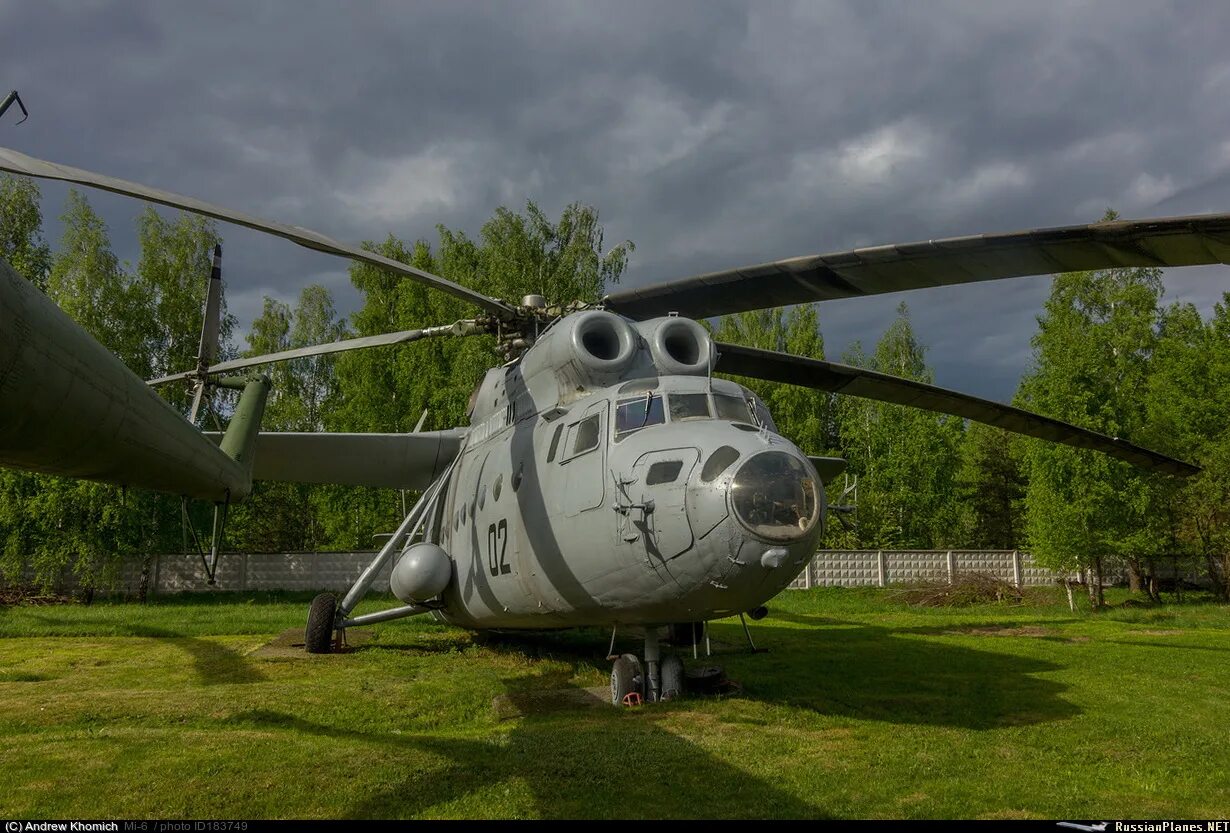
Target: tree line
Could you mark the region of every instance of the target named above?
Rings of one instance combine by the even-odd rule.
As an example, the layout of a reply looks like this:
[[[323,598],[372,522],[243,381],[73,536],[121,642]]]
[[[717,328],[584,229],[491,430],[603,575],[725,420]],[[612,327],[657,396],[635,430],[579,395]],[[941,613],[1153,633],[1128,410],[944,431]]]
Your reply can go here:
[[[781,431],[808,453],[844,456],[850,477],[828,485],[831,503],[857,478],[857,504],[850,525],[830,521],[825,546],[871,548],[1021,548],[1050,568],[1087,571],[1093,604],[1099,603],[1101,578],[1116,567],[1146,578],[1159,560],[1182,556],[1200,564],[1223,599],[1230,590],[1230,406],[1220,394],[1230,388],[1230,300],[1224,299],[1206,321],[1192,304],[1165,304],[1157,269],[1119,269],[1056,275],[1033,338],[1033,361],[1020,382],[1013,404],[1198,463],[1204,471],[1187,481],[1146,473],[1098,453],[1023,438],[954,417],[758,380],[739,379],[767,402]],[[147,208],[136,220],[140,254],[136,266],[117,260],[105,225],[83,195],[70,190],[62,216],[63,234],[54,250],[43,237],[40,192],[28,178],[0,178],[0,254],[143,378],[193,367],[200,328],[202,294],[218,230],[211,220]],[[426,429],[461,426],[471,391],[495,358],[493,337],[475,337],[309,358],[270,367],[273,387],[263,426],[268,430],[406,432],[425,415]],[[186,547],[178,498],[0,469],[0,574],[52,584],[70,570],[86,586],[106,585],[121,562]],[[606,248],[596,209],[573,203],[555,220],[530,201],[522,213],[499,208],[474,237],[440,226],[435,242],[388,237],[368,248],[500,298],[542,293],[554,302],[594,301],[620,279],[634,246],[629,241]],[[342,317],[326,287],[306,286],[292,305],[269,297],[246,333],[237,333],[234,316],[224,314],[223,334],[229,355],[255,355],[352,337],[447,323],[473,314],[464,302],[369,266],[353,264],[349,276],[363,300],[357,312]],[[375,536],[392,529],[415,496],[385,489],[259,482],[250,500],[231,509],[227,548],[251,551],[371,549]],[[727,315],[710,324],[718,339],[825,359],[818,306]],[[914,380],[935,382],[905,303],[870,350],[856,342],[838,360]],[[188,389],[160,389],[173,405],[187,412]],[[226,403],[206,419],[225,424]]]

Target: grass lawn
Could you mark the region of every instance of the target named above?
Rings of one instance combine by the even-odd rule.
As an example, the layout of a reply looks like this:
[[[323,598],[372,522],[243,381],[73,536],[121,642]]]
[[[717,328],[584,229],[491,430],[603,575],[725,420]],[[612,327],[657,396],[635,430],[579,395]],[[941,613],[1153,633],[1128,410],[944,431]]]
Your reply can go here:
[[[1056,595],[1017,607],[989,605],[957,610],[910,608],[881,590],[786,591],[752,632],[770,654],[731,654],[720,659],[745,689],[743,697],[670,703],[633,710],[573,707],[502,719],[491,706],[496,695],[605,684],[607,633],[578,632],[489,645],[466,632],[419,619],[373,626],[373,641],[346,655],[263,657],[252,653],[280,631],[303,623],[308,596],[187,595],[144,605],[113,603],[0,609],[0,817],[900,817],[1223,818],[1230,814],[1230,608],[1198,603],[1071,614]],[[737,619],[714,623],[713,638],[735,646],[743,641]]]

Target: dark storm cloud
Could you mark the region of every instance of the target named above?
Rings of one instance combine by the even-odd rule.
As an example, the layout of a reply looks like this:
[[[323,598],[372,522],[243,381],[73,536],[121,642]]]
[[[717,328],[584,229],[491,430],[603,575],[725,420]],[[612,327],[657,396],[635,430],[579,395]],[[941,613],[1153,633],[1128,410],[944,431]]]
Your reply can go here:
[[[1111,205],[1127,217],[1230,209],[1230,58],[1224,57],[1230,7],[1219,3],[707,3],[170,4],[0,4],[0,83],[21,89],[34,115],[19,128],[0,124],[0,142],[37,155],[178,190],[346,238],[433,237],[436,222],[474,232],[497,205],[536,199],[552,212],[578,198],[601,208],[610,242],[631,238],[638,246],[626,283],[656,281],[720,267],[869,244],[1092,221]],[[1043,279],[914,292],[906,298],[942,383],[1006,399],[1029,358],[1029,339],[1048,284]],[[239,230],[226,229],[231,308],[248,321],[266,292],[288,298],[309,281],[325,282],[350,306],[344,264]],[[890,321],[898,296],[827,304],[821,312],[831,354],[858,337],[870,344]],[[1169,274],[1169,293],[1207,308],[1226,285],[1226,269]],[[129,202],[97,194],[122,256],[135,257]],[[48,186],[48,214],[57,214],[64,189]]]

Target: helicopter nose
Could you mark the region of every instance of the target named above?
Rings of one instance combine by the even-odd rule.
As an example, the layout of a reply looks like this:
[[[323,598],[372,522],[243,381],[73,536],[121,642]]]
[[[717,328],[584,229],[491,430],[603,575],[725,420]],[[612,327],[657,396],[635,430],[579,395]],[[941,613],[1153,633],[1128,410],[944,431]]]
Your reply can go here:
[[[806,537],[815,529],[820,517],[820,500],[816,478],[807,462],[793,454],[782,451],[764,451],[754,455],[740,467],[730,483],[731,505],[739,522],[757,537],[775,542],[790,543]]]

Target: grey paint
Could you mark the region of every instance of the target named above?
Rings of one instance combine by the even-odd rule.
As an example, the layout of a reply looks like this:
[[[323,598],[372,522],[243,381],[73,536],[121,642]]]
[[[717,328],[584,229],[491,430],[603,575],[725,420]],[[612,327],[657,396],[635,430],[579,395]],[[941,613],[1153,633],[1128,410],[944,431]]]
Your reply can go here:
[[[0,260],[0,409],[0,465],[168,492],[213,501],[242,499],[251,490],[247,471],[221,451],[33,285]]]
[[[675,312],[697,318],[765,308],[1023,276],[1131,266],[1162,267],[1230,263],[1230,214],[1110,222],[1001,234],[991,234],[855,249],[850,251],[780,260],[612,293],[605,298],[606,306],[622,314],[640,318]]]

